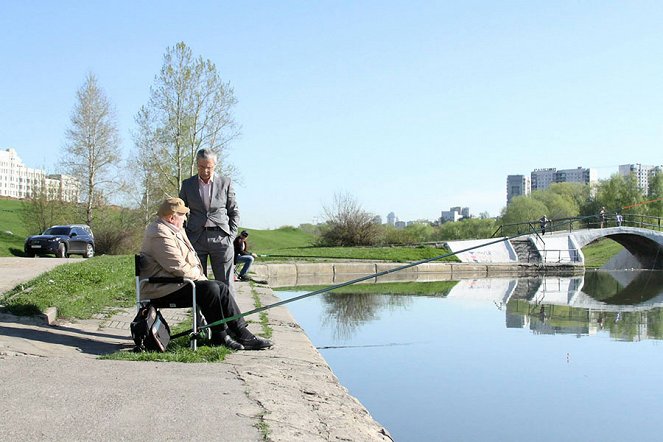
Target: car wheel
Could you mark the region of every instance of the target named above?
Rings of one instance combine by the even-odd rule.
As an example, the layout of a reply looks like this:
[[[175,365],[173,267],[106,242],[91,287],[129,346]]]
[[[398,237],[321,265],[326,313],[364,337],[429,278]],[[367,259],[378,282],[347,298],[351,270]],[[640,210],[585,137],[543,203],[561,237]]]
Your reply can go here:
[[[65,258],[66,256],[66,247],[64,243],[60,243],[58,246],[58,249],[56,253],[56,257],[61,258]]]
[[[27,257],[34,257],[35,255],[35,253],[31,251],[26,251],[25,254]]]
[[[90,258],[94,256],[94,248],[92,244],[88,244],[87,243],[85,252],[83,256],[85,257],[83,258]]]

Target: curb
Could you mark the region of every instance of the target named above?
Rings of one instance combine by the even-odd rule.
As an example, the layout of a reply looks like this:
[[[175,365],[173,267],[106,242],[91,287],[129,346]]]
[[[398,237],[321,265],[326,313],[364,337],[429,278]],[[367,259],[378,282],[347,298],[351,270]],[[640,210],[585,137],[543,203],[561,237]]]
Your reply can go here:
[[[49,326],[54,324],[57,318],[57,308],[55,307],[49,307],[41,314],[36,316],[42,321]]]

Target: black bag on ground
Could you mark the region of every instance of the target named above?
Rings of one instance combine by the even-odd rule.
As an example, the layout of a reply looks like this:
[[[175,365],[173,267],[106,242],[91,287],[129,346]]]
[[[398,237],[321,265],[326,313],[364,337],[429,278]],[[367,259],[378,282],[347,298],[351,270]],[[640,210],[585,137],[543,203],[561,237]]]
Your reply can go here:
[[[133,350],[137,352],[148,351],[152,351],[165,352],[170,340],[170,328],[158,309],[151,305],[140,308],[136,316],[130,326],[132,338],[136,345]]]

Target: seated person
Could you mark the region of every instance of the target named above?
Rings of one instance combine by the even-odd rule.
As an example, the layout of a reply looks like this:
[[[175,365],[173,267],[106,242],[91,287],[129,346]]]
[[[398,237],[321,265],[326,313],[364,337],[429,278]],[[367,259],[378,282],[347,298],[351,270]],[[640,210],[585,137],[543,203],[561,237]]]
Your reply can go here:
[[[244,281],[249,279],[246,275],[256,256],[256,255],[248,251],[248,240],[247,240],[249,233],[244,229],[239,236],[234,241],[235,264],[243,263],[243,266],[238,276],[240,280]]]
[[[193,279],[196,287],[197,303],[206,319],[210,323],[241,313],[226,284],[215,280],[208,280],[204,274],[201,263],[182,226],[189,211],[180,198],[167,198],[160,206],[157,219],[146,228],[141,250],[142,257],[141,270],[141,278],[156,277],[181,277]],[[255,350],[271,347],[272,343],[268,340],[254,336],[247,328],[246,320],[240,318],[212,328],[212,345],[223,345],[236,350]],[[143,283],[140,291],[142,299],[159,299],[160,301],[191,305],[192,295],[190,285],[186,283],[180,284],[163,284]]]

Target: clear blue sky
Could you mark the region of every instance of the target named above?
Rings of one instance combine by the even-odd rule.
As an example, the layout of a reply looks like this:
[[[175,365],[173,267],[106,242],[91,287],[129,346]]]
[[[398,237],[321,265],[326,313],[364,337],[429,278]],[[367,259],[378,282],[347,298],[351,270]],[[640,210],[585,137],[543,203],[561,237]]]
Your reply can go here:
[[[237,188],[243,227],[270,228],[319,220],[336,193],[349,192],[370,212],[384,217],[393,210],[401,220],[434,219],[451,206],[469,206],[474,215],[484,211],[496,216],[505,203],[507,174],[527,174],[534,168],[594,167],[603,179],[616,172],[619,163],[663,164],[663,2],[657,1],[336,1],[59,1],[4,1],[0,18],[2,67],[0,71],[0,148],[15,147],[26,166],[55,172],[52,163],[61,149],[78,88],[92,71],[117,109],[125,154],[133,148],[134,115],[145,102],[166,48],[183,40],[196,54],[213,60],[225,81],[231,82],[238,102],[234,113],[243,135],[232,144],[229,159],[241,172],[242,183]]]

